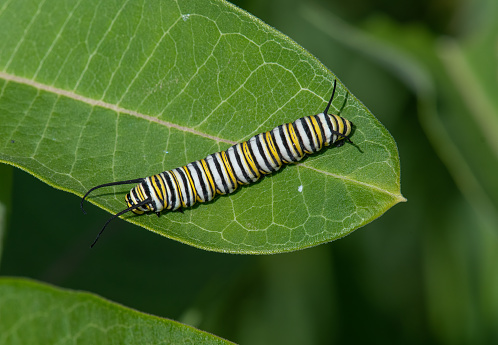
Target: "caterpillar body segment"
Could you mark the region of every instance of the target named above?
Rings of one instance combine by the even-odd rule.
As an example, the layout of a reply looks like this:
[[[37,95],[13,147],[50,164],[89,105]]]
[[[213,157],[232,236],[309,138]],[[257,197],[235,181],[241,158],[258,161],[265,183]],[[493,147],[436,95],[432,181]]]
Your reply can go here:
[[[236,144],[224,151],[211,154],[204,158],[186,165],[145,178],[107,183],[92,188],[82,198],[81,207],[84,212],[83,201],[93,190],[103,187],[123,184],[138,183],[125,197],[128,208],[111,217],[105,224],[92,245],[93,246],[111,220],[129,211],[139,214],[154,212],[158,215],[164,210],[173,211],[179,211],[192,206],[198,202],[204,203],[210,201],[218,194],[222,195],[234,192],[239,186],[253,183],[257,181],[263,176],[278,171],[284,164],[295,163],[301,160],[307,155],[317,152],[328,146],[342,146],[346,141],[354,145],[362,152],[350,139],[354,126],[349,120],[333,114],[327,114],[334,96],[336,84],[334,82],[334,89],[330,100],[323,113],[302,117],[293,122],[278,126],[271,130],[254,136],[244,142]]]
[[[239,186],[255,182],[264,175],[278,171],[286,163],[299,162],[305,155],[314,153],[350,135],[352,126],[349,121],[336,115],[321,114],[301,118],[292,123],[279,126],[270,131],[254,136],[246,142],[236,144],[225,151],[212,154],[205,158],[171,170],[145,178],[126,195],[125,200],[130,208],[149,198],[151,202],[131,210],[138,215],[147,212],[160,212],[164,210],[172,211],[193,206],[197,202],[209,202],[218,194],[229,194],[235,191]]]

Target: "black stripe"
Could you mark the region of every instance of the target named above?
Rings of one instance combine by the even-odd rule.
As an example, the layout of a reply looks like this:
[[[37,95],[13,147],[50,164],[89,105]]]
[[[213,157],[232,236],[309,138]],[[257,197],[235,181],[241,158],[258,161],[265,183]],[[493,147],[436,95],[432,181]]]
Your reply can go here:
[[[146,199],[142,199],[139,197],[139,193],[137,192],[137,188],[139,188],[139,185],[136,185],[131,191],[131,192],[133,195],[135,200],[136,200],[140,201],[132,205],[135,205]],[[145,206],[141,206],[138,208],[142,211],[147,211],[147,208],[144,209]],[[129,200],[132,201],[134,200]]]
[[[180,191],[181,193],[183,188],[185,196],[184,202],[186,207],[188,207],[192,205],[191,203],[190,205],[191,194],[189,188],[188,188],[190,184],[187,176],[184,170],[185,167],[175,169],[179,172],[179,174],[182,180],[183,185],[180,186]]]
[[[219,175],[221,176],[221,180],[224,188],[227,193],[228,191],[228,186],[225,180],[225,177],[222,171],[221,165],[220,164],[215,154],[210,155],[213,157],[213,161],[215,165]],[[216,186],[216,181],[214,181],[215,183]],[[208,167],[209,169],[209,164]]]
[[[133,199],[138,200],[137,204],[141,201],[141,197],[140,199],[139,196],[136,190],[138,186],[136,186],[131,190],[131,195],[132,193],[133,197],[131,201],[133,201]]]
[[[206,183],[207,187],[211,190],[211,195],[212,193],[211,199],[207,200],[208,201],[213,199],[216,194],[216,184],[214,180],[214,176],[213,176],[210,168],[207,159],[209,156],[204,159],[199,160],[198,163],[199,168],[203,170],[205,177],[206,175]],[[212,181],[212,186],[209,180],[211,180],[207,177],[210,176]],[[204,161],[205,165],[202,163]]]
[[[172,172],[181,168],[176,168],[170,171],[171,177],[174,181],[174,183],[177,188],[176,190],[179,201],[179,206],[177,207],[182,208],[184,203],[184,202],[182,194],[183,187],[175,174]]]
[[[292,153],[292,148],[294,148],[295,154],[296,155],[292,155],[293,160],[296,162],[298,162],[301,158],[302,160],[302,156],[300,156],[298,151],[294,144],[290,128],[292,125],[292,128],[295,132],[295,126],[294,128],[293,123],[289,123],[284,125],[287,126],[288,137],[288,141],[287,142],[288,146]]]
[[[345,133],[347,133],[347,131],[349,127],[349,126],[345,119],[341,117],[340,118],[343,123],[344,132],[343,130],[342,135],[343,133],[345,138]]]
[[[147,199],[150,198],[151,198],[151,192],[149,188],[148,183],[145,181],[141,183],[143,187],[145,194],[145,199],[142,200],[142,201]],[[155,204],[151,203],[152,207],[152,211],[155,211]],[[150,182],[150,177],[149,180]]]
[[[164,196],[163,209],[168,207],[167,206],[169,205],[169,201],[168,199],[169,195],[167,190],[166,187],[167,183],[164,176],[164,173],[163,173],[156,175],[162,180],[164,187]]]
[[[292,153],[290,149],[289,144],[286,138],[284,129],[283,128],[284,125],[281,125],[277,127],[279,131],[281,138],[285,140],[282,140],[284,147],[286,150],[288,154],[288,156],[292,159],[290,160],[295,162],[297,161]]]
[[[279,159],[282,163],[283,166],[284,159],[280,152],[280,148],[278,146],[277,141],[275,137],[274,130],[270,131],[270,132],[274,145],[276,151],[280,159]]]
[[[293,124],[295,133],[302,151],[303,151],[303,157],[306,152],[306,149],[303,141],[299,130],[298,129],[299,125],[297,122],[299,121],[301,124],[304,120],[305,119],[301,118],[293,122]]]
[[[146,181],[142,182],[141,184],[143,187],[145,194],[145,198],[144,200],[150,197],[151,196],[151,192],[149,188],[148,183],[146,183]]]
[[[179,184],[179,182],[176,176],[173,172],[176,168],[174,169],[169,171],[169,175],[173,185],[174,185],[174,188],[175,196],[178,200],[179,207],[182,207],[183,205],[181,192],[181,188],[182,188]],[[176,210],[175,206],[174,205],[171,209]]]
[[[318,115],[312,115],[314,116],[309,116],[314,118],[318,124],[321,132],[321,136],[322,140],[321,144],[318,146],[322,146],[323,147],[325,140],[325,131],[322,124],[321,120],[316,116]]]
[[[277,171],[280,167],[279,163],[277,158],[271,149],[266,134],[269,133],[271,134],[271,132],[266,132],[263,134],[264,142],[268,152],[275,164],[278,168],[274,169],[273,170],[273,171]],[[278,151],[278,149],[275,150]]]
[[[335,141],[339,140],[339,137],[344,133],[339,130],[339,121],[343,122],[342,121],[342,117],[338,116],[334,116],[334,121],[337,128],[337,129],[334,133],[336,138]]]
[[[249,162],[249,160],[250,160],[254,162],[255,160],[250,148],[249,142],[247,141],[240,144],[241,150],[244,155],[246,160],[248,164],[247,165],[248,167],[252,173],[256,178],[256,181],[259,177],[258,176],[260,175],[259,171],[255,171]],[[250,159],[245,156],[246,155],[246,151],[244,149],[243,145],[245,142],[248,148],[248,154],[251,155]],[[253,180],[251,179],[250,179],[251,181]]]
[[[310,144],[309,144],[311,148],[311,152],[310,153],[316,152],[316,150],[313,139],[313,135],[314,131],[313,132],[305,118],[303,118],[302,125],[303,123],[303,128],[305,132],[307,137]]]
[[[235,156],[238,166],[239,169],[246,180],[247,182],[252,181],[252,180],[247,173],[245,168],[242,162],[240,155],[236,146],[240,145],[242,144],[238,144],[233,146],[234,147],[233,152]],[[237,178],[237,175],[234,169],[234,174]],[[239,180],[237,181],[243,184],[245,183]],[[241,145],[240,147],[243,153],[243,149]],[[247,160],[246,163],[248,163]],[[246,165],[249,166],[249,164]]]
[[[307,122],[306,124],[306,128],[308,128],[309,133],[309,137],[308,137],[310,141],[311,149],[312,152],[317,152],[318,150],[318,146],[315,145],[315,141],[312,139],[316,137],[316,135],[315,126],[313,126],[313,122],[311,120],[311,116],[306,116],[309,120],[310,121],[309,126]]]
[[[331,133],[331,137],[326,139],[329,141],[329,144],[333,144],[334,143],[333,138],[334,132],[334,128],[331,120],[331,116],[325,114],[325,120],[326,118],[327,125]]]
[[[131,193],[131,192],[127,194],[126,193],[125,199],[127,203],[128,206],[130,207],[134,205],[130,195]]]
[[[230,164],[230,160],[227,154],[226,155],[226,151],[222,151],[220,152],[219,153],[221,158],[220,158],[225,168],[227,175],[227,181],[229,181],[232,187],[232,189],[235,189],[236,187],[236,179],[232,165]],[[226,162],[223,158],[223,153],[225,153],[226,157]],[[232,175],[230,175],[229,171],[232,171]]]
[[[176,203],[177,201],[177,196],[178,192],[176,186],[176,184],[172,181],[171,176],[171,172],[165,172],[160,174],[162,175],[164,181],[165,181],[169,188],[171,192],[170,199],[168,202],[169,204],[168,206],[172,209]]]
[[[203,178],[203,172],[199,166],[200,162],[198,161],[194,162],[193,161],[192,165],[194,169],[197,173],[200,183],[204,201],[210,201],[206,199],[208,195],[208,191],[206,187],[206,185],[209,185],[209,182],[205,180],[208,178]]]
[[[315,138],[318,142],[317,134],[310,115],[309,117],[308,115],[309,122],[310,122],[308,126],[310,134],[310,137],[308,138],[312,139]],[[317,152],[319,148],[318,144],[319,143],[315,144],[315,140],[310,140],[310,144],[312,148],[312,153]]]
[[[247,145],[249,152],[251,155],[253,159],[252,159],[256,168],[259,171],[254,173],[256,174],[254,175],[258,176],[262,170],[262,168],[259,164],[256,158],[255,157],[254,152],[252,149],[252,145],[249,143],[252,138],[247,141]]]
[[[338,133],[341,133],[338,131],[339,127],[338,123],[337,118],[338,117],[334,116],[332,118],[332,122],[333,120],[335,127],[338,129],[336,130],[332,129],[333,133],[333,136],[334,134],[336,139],[333,142],[335,143],[338,139]]]
[[[154,189],[156,196],[158,196],[158,198],[158,199],[163,200],[163,204],[164,202],[165,196],[165,192],[162,187],[162,184],[161,184],[159,179],[157,175],[155,175],[150,178],[153,179],[155,183],[152,183],[152,180],[151,183],[153,185],[155,184],[157,187],[161,196],[160,198],[157,194],[156,190]],[[164,203],[163,206],[164,208]]]
[[[260,139],[260,135],[258,135],[255,140],[260,154],[263,158],[263,160],[266,166],[267,166],[267,170],[271,171],[270,172],[274,171],[272,167],[272,166],[268,160],[264,150]],[[265,172],[266,174],[266,171]]]

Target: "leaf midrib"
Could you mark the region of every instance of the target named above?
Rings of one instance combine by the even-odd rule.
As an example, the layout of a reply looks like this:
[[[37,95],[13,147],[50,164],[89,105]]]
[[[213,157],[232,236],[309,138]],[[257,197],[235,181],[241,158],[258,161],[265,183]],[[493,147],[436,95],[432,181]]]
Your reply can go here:
[[[218,143],[222,142],[231,145],[237,144],[238,142],[221,138],[183,126],[156,118],[152,116],[143,114],[138,112],[120,107],[116,105],[93,99],[80,95],[71,91],[64,90],[29,79],[17,76],[4,72],[0,72],[0,78],[5,80],[14,82],[65,97],[88,104],[92,106],[100,107],[120,113],[126,114],[152,122],[169,128],[173,128],[183,132],[187,132],[205,138],[210,139]],[[359,181],[355,179],[351,178],[346,175],[340,175],[321,170],[299,162],[297,166],[303,167],[331,177],[347,181],[354,184],[360,185],[375,191],[383,193],[392,197],[398,202],[406,201],[406,199],[399,194],[394,193],[372,184]]]
[[[56,95],[62,96],[85,103],[92,106],[104,108],[120,113],[126,114],[159,124],[169,128],[174,128],[180,131],[189,133],[216,141],[226,143],[232,145],[236,144],[237,142],[217,137],[183,126],[166,121],[128,109],[122,108],[116,105],[93,99],[80,95],[76,93],[40,83],[29,79],[9,74],[4,72],[0,72],[0,78],[6,80],[33,87],[40,90],[52,93]]]

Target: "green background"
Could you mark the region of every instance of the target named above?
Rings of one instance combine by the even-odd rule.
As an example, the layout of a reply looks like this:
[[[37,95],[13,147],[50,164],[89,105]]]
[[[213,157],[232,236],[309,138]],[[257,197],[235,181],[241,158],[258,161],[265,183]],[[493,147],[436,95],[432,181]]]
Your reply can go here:
[[[496,147],[488,131],[495,129],[497,109],[496,53],[498,8],[495,1],[358,1],[308,2],[293,1],[246,1],[237,4],[294,39],[337,74],[343,83],[375,114],[396,139],[401,159],[403,194],[410,201],[394,208],[374,222],[342,240],[294,253],[266,256],[227,255],[203,251],[163,238],[121,221],[115,222],[105,241],[90,251],[86,245],[109,215],[93,206],[92,214],[100,214],[100,218],[77,216],[79,197],[55,190],[21,171],[2,166],[0,184],[12,179],[15,193],[3,203],[12,207],[7,216],[10,231],[5,238],[0,274],[30,277],[65,287],[90,291],[139,310],[181,321],[239,343],[250,344],[314,344],[380,342],[391,343],[485,344],[498,342],[498,269]]]

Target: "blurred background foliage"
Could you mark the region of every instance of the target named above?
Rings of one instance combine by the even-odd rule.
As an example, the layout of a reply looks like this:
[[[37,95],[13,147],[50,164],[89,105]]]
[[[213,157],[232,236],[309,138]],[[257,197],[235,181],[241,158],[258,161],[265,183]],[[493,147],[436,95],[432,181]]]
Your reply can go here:
[[[395,206],[381,218],[343,239],[300,252],[269,256],[240,256],[206,252],[166,239],[122,221],[114,223],[105,240],[90,251],[88,245],[109,215],[95,207],[90,210],[101,217],[84,217],[79,210],[77,197],[51,188],[23,172],[4,165],[0,166],[0,219],[10,231],[5,234],[0,274],[30,277],[65,287],[94,292],[112,300],[145,312],[178,320],[242,344],[422,343],[427,344],[498,344],[498,135],[498,0],[331,0],[240,0],[235,3],[295,40],[331,69],[391,132],[398,144],[402,171],[402,192],[409,202]]]

